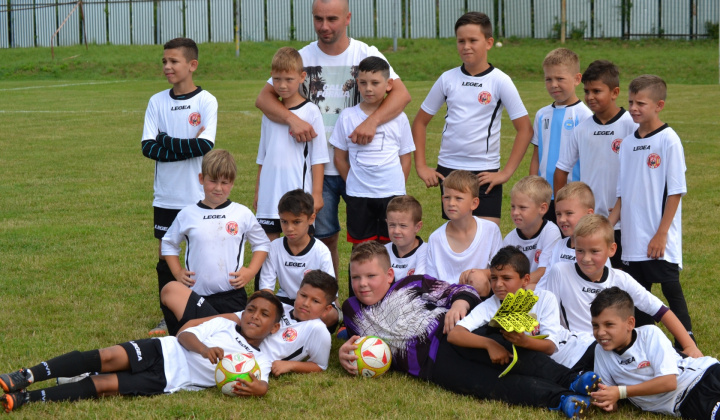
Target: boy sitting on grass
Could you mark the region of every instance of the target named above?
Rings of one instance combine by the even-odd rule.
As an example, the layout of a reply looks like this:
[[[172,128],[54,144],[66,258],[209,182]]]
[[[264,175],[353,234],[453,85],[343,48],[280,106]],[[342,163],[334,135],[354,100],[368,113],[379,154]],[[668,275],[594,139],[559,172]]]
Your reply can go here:
[[[270,246],[269,254],[263,265],[260,275],[260,288],[271,292],[275,291],[276,282],[279,283],[278,297],[283,303],[293,306],[302,280],[309,270],[319,269],[333,276],[334,272],[330,252],[326,245],[309,234],[309,230],[315,220],[314,197],[301,189],[286,192],[278,202],[278,211],[280,223],[284,236],[273,241]],[[334,331],[338,323],[338,310],[323,313],[323,321]]]
[[[485,285],[489,276],[489,263],[491,259],[502,246],[502,236],[498,226],[493,222],[473,216],[473,211],[479,204],[479,188],[477,176],[468,171],[458,170],[449,174],[443,182],[443,191],[442,202],[444,211],[449,221],[432,233],[429,238],[428,243],[426,274],[435,278],[454,283],[460,282],[461,274],[474,268],[482,270],[477,274],[485,275]],[[484,291],[489,292],[489,287]]]
[[[191,328],[184,329],[175,337],[150,338],[131,341],[103,349],[81,352],[75,351],[50,359],[30,368],[0,375],[0,386],[5,393],[0,399],[6,412],[14,411],[29,402],[70,401],[116,395],[140,395],[147,396],[186,390],[198,390],[215,386],[215,366],[225,354],[240,352],[253,353],[261,369],[261,380],[248,382],[240,379],[232,392],[239,396],[261,396],[267,393],[269,374],[271,370],[270,361],[259,347],[268,336],[279,329],[279,321],[282,314],[282,306],[275,296],[265,291],[260,291],[251,296],[241,319],[236,323],[223,318],[214,319]],[[31,391],[25,389],[33,383],[59,377],[69,377],[96,371],[102,374],[87,377],[77,382]]]
[[[232,202],[228,198],[233,187],[237,169],[232,155],[228,151],[216,149],[204,156],[199,181],[205,192],[205,198],[181,211],[162,240],[162,253],[177,282],[171,289],[180,285],[190,289],[213,306],[218,313],[236,312],[244,309],[247,297],[244,285],[252,281],[265,260],[270,245],[266,235],[251,211],[241,204]],[[174,335],[186,321],[167,308],[165,285],[161,291],[161,304],[170,335]],[[242,266],[246,240],[252,245],[252,257],[247,267]],[[179,256],[181,242],[186,242],[185,267],[181,266]]]
[[[598,348],[595,352],[595,366],[604,383],[598,391],[592,393],[593,404],[607,411],[617,410],[619,401],[626,398],[643,410],[691,419],[714,419],[720,403],[720,363],[713,357],[681,358],[663,332],[655,325],[635,327],[634,304],[629,294],[616,286],[599,292],[591,305],[592,325]]]
[[[601,215],[591,214],[583,217],[577,224],[574,234],[577,260],[575,264],[562,262],[553,266],[548,275],[546,289],[555,295],[562,309],[562,324],[572,331],[592,332],[591,317],[588,309],[595,296],[603,290],[617,285],[630,294],[639,310],[651,316],[655,322],[662,322],[678,342],[685,354],[692,357],[702,357],[702,354],[675,314],[655,296],[644,288],[628,274],[623,271],[607,267],[608,259],[615,253],[614,230],[607,218]]]
[[[545,272],[552,249],[555,244],[561,237],[560,231],[554,223],[545,219],[552,196],[552,189],[549,183],[541,177],[536,175],[530,175],[518,181],[511,190],[511,216],[516,229],[507,234],[503,241],[504,246],[512,246],[522,251],[530,262],[530,281],[526,288],[533,289]]]
[[[395,278],[399,280],[409,275],[418,274],[424,274],[426,270],[427,245],[418,234],[422,227],[422,206],[414,197],[407,195],[394,197],[388,204],[386,221],[391,242],[385,245],[391,260],[391,266],[394,271]]]
[[[540,323],[533,331],[525,333],[509,332],[486,327],[497,312],[508,293],[517,293],[518,289],[527,287],[530,281],[530,264],[523,252],[512,246],[505,246],[492,258],[490,284],[494,294],[474,308],[469,315],[460,321],[448,335],[448,341],[456,346],[485,349],[493,363],[508,364],[513,355],[508,350],[510,344],[527,349],[545,353],[558,363],[570,368],[575,367],[594,340],[590,333],[573,333],[561,326],[557,300],[551,292],[541,291],[535,293],[539,298],[530,311]],[[587,366],[583,364],[574,370],[581,370]],[[541,335],[547,335],[545,339],[533,338]],[[592,353],[589,358],[592,362]]]
[[[587,397],[578,395],[583,392],[586,396],[587,375],[580,381],[575,373],[538,352],[526,352],[507,376],[498,379],[499,367],[460,354],[455,347],[448,343],[446,334],[456,328],[455,324],[480,302],[477,292],[468,285],[452,284],[425,276],[409,276],[396,282],[386,249],[375,241],[359,244],[351,253],[350,264],[355,295],[344,302],[343,309],[345,324],[351,338],[339,348],[340,365],[350,374],[357,375],[355,343],[359,336],[373,335],[382,338],[390,347],[392,354],[392,369],[433,382],[455,392],[472,395],[478,398],[500,399],[509,403],[560,409],[571,418],[579,414],[587,408]],[[572,391],[570,387],[581,391]]]

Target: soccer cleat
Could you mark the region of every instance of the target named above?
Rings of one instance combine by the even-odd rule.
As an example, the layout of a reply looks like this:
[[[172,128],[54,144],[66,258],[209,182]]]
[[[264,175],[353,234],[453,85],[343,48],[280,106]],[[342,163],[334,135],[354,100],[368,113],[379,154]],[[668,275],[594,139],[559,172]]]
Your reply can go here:
[[[26,392],[18,392],[16,393],[11,393],[0,396],[0,401],[2,404],[6,413],[16,410],[28,402],[29,402],[29,394]]]
[[[346,328],[344,326],[340,328],[337,333],[337,338],[341,340],[345,340],[349,339],[348,332]]]
[[[561,398],[559,407],[552,410],[558,410],[564,413],[569,419],[581,419],[587,416],[590,406],[590,396],[570,395],[563,395]]]
[[[166,322],[164,318],[157,324],[158,325],[154,328],[152,329],[147,333],[151,336],[155,336],[166,335],[168,334],[168,330]]]
[[[602,380],[595,372],[591,371],[587,371],[579,375],[571,384],[569,388],[574,392],[581,395],[587,395],[598,390],[599,386],[602,382]]]
[[[24,389],[28,386],[33,383],[34,380],[32,372],[28,369],[23,368],[18,371],[0,375],[0,386],[6,394],[19,391]]]

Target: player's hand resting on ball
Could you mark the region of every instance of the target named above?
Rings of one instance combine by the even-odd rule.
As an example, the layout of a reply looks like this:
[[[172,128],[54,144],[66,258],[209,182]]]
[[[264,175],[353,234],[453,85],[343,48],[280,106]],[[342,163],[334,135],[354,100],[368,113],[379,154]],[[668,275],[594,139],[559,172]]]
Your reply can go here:
[[[353,353],[358,347],[355,343],[360,337],[356,335],[349,338],[340,348],[339,351],[339,358],[341,366],[349,373],[352,375],[357,375],[358,373],[356,361],[359,357]]]
[[[268,385],[267,382],[260,380],[247,381],[243,379],[238,379],[233,389],[233,393],[238,396],[244,397],[257,396],[262,396],[266,394],[268,389]]]
[[[200,353],[203,358],[208,359],[211,363],[216,364],[223,358],[224,354],[224,350],[219,347],[213,347],[209,348],[207,347]]]

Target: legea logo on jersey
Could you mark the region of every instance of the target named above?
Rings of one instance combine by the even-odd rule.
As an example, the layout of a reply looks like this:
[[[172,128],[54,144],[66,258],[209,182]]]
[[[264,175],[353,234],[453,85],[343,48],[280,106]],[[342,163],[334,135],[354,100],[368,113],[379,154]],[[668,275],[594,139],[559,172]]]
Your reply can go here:
[[[661,158],[658,154],[653,153],[648,156],[647,160],[647,164],[649,168],[654,169],[660,166],[661,162]]]
[[[201,117],[200,113],[196,112],[194,112],[189,115],[188,120],[189,124],[192,126],[197,126],[201,124]]]
[[[647,367],[650,367],[651,365],[649,361],[644,361],[639,364],[638,364],[637,368],[640,369]]]
[[[289,327],[282,333],[282,337],[284,341],[288,342],[292,342],[296,340],[297,336],[297,332],[294,328]]]
[[[228,234],[229,234],[234,236],[238,234],[239,230],[238,225],[237,223],[233,221],[229,221],[228,223],[227,221],[225,228]]]
[[[616,139],[612,142],[611,147],[612,151],[617,154],[619,153],[620,148],[622,141],[622,139]]]
[[[485,105],[489,104],[491,101],[492,97],[491,93],[487,91],[482,91],[478,96],[478,100],[480,104]]]

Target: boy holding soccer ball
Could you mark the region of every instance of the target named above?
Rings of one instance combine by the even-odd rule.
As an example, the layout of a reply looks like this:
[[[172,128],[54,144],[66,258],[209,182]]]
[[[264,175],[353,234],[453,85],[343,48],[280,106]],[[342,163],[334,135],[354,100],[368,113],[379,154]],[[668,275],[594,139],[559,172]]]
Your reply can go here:
[[[0,375],[0,386],[5,393],[0,399],[6,412],[11,412],[30,402],[69,401],[116,395],[155,395],[183,390],[198,390],[215,386],[215,364],[226,354],[241,352],[252,352],[261,370],[261,380],[248,382],[240,379],[234,390],[237,396],[261,396],[267,393],[270,368],[270,362],[260,349],[261,344],[266,337],[278,330],[280,318],[283,312],[281,302],[271,293],[260,291],[251,296],[241,319],[236,323],[223,318],[214,319],[192,327],[188,325],[176,336],[135,340],[102,349],[82,352],[74,351],[42,362],[34,367]],[[95,371],[103,373],[88,377],[80,381],[32,391],[25,390],[33,383],[63,376],[68,377]]]
[[[482,300],[472,286],[449,283],[424,276],[414,275],[393,283],[394,274],[386,248],[373,240],[359,245],[353,250],[350,260],[351,280],[355,295],[343,303],[344,322],[351,338],[339,348],[340,365],[350,374],[357,375],[355,344],[359,336],[376,336],[383,339],[392,352],[392,368],[435,383],[455,392],[486,398],[499,399],[511,403],[550,408],[560,407],[570,417],[575,416],[586,405],[578,403],[577,394],[569,388],[577,378],[576,373],[537,352],[526,352],[519,360],[508,375],[498,379],[498,368],[463,356],[447,341],[446,334],[455,328],[455,324]]]

